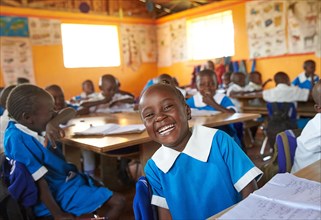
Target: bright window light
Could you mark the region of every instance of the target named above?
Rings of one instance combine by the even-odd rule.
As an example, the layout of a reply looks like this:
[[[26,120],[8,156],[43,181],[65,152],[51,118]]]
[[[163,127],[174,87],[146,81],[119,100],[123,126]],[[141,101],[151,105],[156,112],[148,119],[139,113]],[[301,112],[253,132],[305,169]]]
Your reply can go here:
[[[117,26],[105,25],[93,25],[71,24],[62,24],[61,27],[62,33],[63,55],[64,61],[65,68],[93,67],[103,67],[120,66],[120,56],[118,34]]]
[[[234,28],[232,15],[232,11],[225,11],[225,12],[214,14],[209,16],[201,17],[196,19],[192,19],[187,21],[187,26],[188,58],[191,60],[201,60],[217,58],[227,56],[233,56],[235,52],[234,49]]]

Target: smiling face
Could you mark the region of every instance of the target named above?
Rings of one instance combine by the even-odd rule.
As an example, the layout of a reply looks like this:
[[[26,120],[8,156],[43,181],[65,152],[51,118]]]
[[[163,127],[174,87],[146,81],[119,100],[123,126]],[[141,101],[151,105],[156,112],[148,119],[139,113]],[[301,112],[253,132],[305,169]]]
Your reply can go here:
[[[213,74],[205,74],[201,72],[200,72],[197,77],[197,88],[199,92],[200,92],[202,96],[208,95],[212,97],[215,95],[216,89],[217,87],[216,82],[214,79],[215,75]]]
[[[147,89],[143,94],[140,100],[139,108],[142,120],[150,137],[155,141],[166,146],[174,149],[180,151],[184,149],[191,135],[188,124],[188,120],[191,113],[190,109],[185,102],[179,91],[176,91],[172,86],[161,84],[155,84]]]
[[[56,87],[51,87],[53,88],[45,89],[53,96],[55,103],[55,110],[58,111],[59,111],[66,107],[66,104],[64,94],[62,90],[60,89],[62,88]]]

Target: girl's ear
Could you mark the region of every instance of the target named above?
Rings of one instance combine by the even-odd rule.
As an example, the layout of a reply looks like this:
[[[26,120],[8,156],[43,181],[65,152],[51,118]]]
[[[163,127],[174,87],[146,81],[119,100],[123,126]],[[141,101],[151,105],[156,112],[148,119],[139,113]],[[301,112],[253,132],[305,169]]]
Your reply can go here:
[[[186,104],[185,106],[187,115],[187,119],[189,120],[193,117],[191,115],[191,111],[190,107]]]
[[[30,118],[30,114],[23,112],[22,115],[21,120],[25,123],[32,124],[33,123],[32,118],[31,116]]]

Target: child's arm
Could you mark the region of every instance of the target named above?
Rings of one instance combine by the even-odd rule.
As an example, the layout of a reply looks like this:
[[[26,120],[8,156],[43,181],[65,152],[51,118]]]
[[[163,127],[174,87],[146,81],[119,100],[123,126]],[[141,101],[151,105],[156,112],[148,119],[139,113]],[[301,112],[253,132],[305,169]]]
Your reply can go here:
[[[45,146],[47,146],[49,140],[54,148],[56,146],[55,141],[59,140],[63,137],[65,136],[64,130],[58,126],[61,124],[63,124],[65,123],[74,117],[75,117],[76,113],[76,111],[72,108],[68,107],[63,109],[52,119],[48,123],[46,127]]]
[[[93,106],[102,105],[100,104],[105,104],[109,103],[112,99],[115,93],[112,93],[110,94],[103,99],[95,101],[85,101],[80,104],[80,107],[89,108]]]
[[[257,183],[255,179],[251,181],[246,187],[241,190],[242,199],[244,199],[251,193],[258,189]]]
[[[264,88],[267,84],[268,83],[273,81],[270,77],[269,79],[265,81],[262,85],[262,88]]]
[[[63,212],[54,199],[50,191],[46,180],[42,177],[36,182],[38,187],[41,201],[42,201],[49,210],[55,220],[58,219],[74,219],[73,215]]]
[[[158,207],[158,219],[161,220],[171,220],[172,218],[172,217],[169,210],[164,208]]]
[[[236,112],[232,109],[229,109],[225,108],[217,103],[214,99],[212,95],[207,95],[203,96],[203,102],[208,105],[219,111],[227,113],[234,113]]]
[[[113,102],[108,106],[111,107],[118,104],[133,104],[134,103],[134,99],[130,98],[125,98],[127,99],[118,100],[114,102]]]

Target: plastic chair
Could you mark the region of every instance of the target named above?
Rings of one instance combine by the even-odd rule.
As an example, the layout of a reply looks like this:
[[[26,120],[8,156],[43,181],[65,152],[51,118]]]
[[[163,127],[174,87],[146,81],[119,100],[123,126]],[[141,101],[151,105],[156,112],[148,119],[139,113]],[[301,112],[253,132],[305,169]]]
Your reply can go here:
[[[136,192],[133,203],[133,208],[134,212],[135,220],[158,220],[157,207],[151,204],[152,191],[147,179],[145,176],[141,176],[137,182],[136,185]]]

